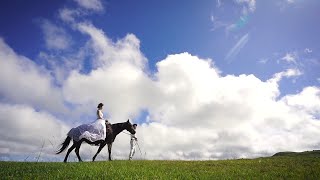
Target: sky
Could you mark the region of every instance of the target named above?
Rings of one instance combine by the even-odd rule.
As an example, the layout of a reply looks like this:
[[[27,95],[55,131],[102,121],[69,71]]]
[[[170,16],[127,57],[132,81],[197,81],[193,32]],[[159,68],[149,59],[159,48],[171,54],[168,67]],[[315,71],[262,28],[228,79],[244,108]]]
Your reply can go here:
[[[54,154],[70,129],[79,125],[94,122],[97,103],[104,102],[104,116],[112,123],[125,122],[128,118],[133,123],[138,123],[137,136],[140,149],[134,159],[194,160],[209,160],[264,157],[280,151],[303,151],[320,149],[320,40],[320,26],[316,18],[320,16],[320,1],[314,0],[219,0],[187,1],[71,0],[41,1],[1,0],[0,8],[0,161],[62,161],[65,154]],[[121,133],[113,144],[113,159],[128,159],[130,136]],[[85,161],[90,161],[98,148],[83,144],[80,153]],[[107,160],[107,147],[96,158],[101,161]],[[76,162],[76,157],[73,152],[68,159]]]

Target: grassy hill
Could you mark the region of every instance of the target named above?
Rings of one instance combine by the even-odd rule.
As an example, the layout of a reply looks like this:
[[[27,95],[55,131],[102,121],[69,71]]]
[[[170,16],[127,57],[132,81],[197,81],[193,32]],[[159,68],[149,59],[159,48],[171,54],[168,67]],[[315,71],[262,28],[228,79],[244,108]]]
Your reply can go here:
[[[313,151],[297,152],[279,152],[273,155],[273,157],[285,156],[296,157],[320,157],[320,150],[313,150]]]
[[[116,161],[72,163],[48,162],[0,162],[0,175],[1,179],[92,179],[96,178],[101,179],[186,179],[320,179],[320,160],[319,156],[313,157],[309,156],[290,156],[277,156],[266,158],[230,160],[208,161],[148,161],[144,160],[134,161]]]

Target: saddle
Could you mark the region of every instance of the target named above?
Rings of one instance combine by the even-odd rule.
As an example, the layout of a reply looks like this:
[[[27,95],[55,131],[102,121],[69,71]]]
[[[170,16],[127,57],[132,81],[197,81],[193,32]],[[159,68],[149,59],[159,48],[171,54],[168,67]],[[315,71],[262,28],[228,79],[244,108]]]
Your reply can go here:
[[[106,140],[108,141],[112,140],[113,134],[112,126],[111,123],[109,123],[106,119],[106,124],[105,122],[106,126]]]

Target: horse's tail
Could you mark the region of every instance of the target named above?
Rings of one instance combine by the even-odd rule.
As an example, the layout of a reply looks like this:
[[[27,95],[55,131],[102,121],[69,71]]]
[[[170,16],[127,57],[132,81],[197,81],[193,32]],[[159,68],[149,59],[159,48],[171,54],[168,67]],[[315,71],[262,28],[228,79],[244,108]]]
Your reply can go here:
[[[62,142],[61,147],[56,153],[57,154],[59,154],[65,150],[69,145],[72,138],[68,136],[67,137],[63,143]]]

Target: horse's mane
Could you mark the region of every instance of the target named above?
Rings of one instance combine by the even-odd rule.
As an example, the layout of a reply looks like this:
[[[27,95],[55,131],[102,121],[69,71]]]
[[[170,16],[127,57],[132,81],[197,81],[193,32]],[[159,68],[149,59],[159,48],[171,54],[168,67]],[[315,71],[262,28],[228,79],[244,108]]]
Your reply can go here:
[[[116,125],[117,126],[125,124],[127,122],[124,122],[120,123],[115,123],[111,125]]]
[[[121,127],[128,122],[123,122],[121,123],[116,123],[112,124],[112,127]]]

